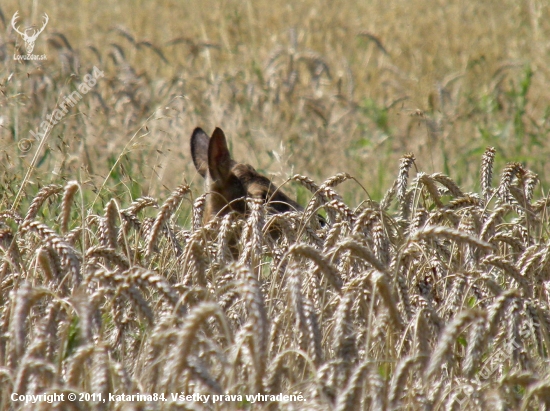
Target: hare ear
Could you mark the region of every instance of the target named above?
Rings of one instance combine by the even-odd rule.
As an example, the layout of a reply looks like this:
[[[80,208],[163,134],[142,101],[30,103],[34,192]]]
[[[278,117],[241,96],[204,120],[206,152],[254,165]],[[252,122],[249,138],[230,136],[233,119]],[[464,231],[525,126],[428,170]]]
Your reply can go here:
[[[193,132],[191,138],[191,153],[194,164],[196,169],[203,178],[206,178],[206,174],[208,167],[208,150],[210,137],[200,128],[198,126]]]
[[[220,128],[216,128],[211,136],[208,148],[208,169],[211,177],[215,180],[226,182],[231,173],[231,169],[234,164],[234,162],[231,157],[224,132]]]

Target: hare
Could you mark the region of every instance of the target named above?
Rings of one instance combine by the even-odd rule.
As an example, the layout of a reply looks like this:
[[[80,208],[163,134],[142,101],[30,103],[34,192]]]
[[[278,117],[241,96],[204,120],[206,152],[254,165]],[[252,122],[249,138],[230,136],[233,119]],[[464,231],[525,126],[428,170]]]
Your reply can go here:
[[[246,197],[258,198],[263,200],[276,213],[281,213],[289,211],[303,211],[302,207],[292,200],[280,190],[266,177],[258,173],[252,166],[234,161],[231,157],[224,132],[220,128],[216,128],[210,138],[201,128],[196,128],[193,132],[191,138],[191,152],[194,164],[198,172],[206,181],[206,189],[209,194],[206,201],[203,220],[207,222],[216,216],[224,215],[231,211],[235,211],[241,214],[246,214]]]

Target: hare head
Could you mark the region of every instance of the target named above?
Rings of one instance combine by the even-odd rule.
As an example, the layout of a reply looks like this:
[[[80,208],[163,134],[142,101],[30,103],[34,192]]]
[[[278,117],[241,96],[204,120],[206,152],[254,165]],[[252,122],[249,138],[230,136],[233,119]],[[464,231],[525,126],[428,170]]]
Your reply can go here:
[[[208,195],[205,208],[204,221],[210,221],[214,216],[226,214],[232,210],[242,214],[246,214],[246,197],[262,199],[276,214],[291,211],[304,210],[296,202],[292,200],[280,190],[266,177],[258,173],[252,166],[234,161],[231,157],[224,132],[220,128],[216,128],[210,138],[201,128],[196,128],[193,132],[191,138],[191,152],[194,164],[200,175],[205,178]]]

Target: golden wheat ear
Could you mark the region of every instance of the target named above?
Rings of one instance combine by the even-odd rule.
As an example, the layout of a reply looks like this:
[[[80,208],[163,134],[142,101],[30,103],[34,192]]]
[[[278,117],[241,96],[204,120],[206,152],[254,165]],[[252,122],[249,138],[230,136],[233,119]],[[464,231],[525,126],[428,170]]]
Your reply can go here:
[[[200,127],[194,128],[191,138],[191,151],[193,162],[197,170],[202,177],[206,179],[206,175],[208,168],[208,150],[210,138]]]
[[[227,181],[231,174],[231,168],[235,163],[231,157],[224,132],[220,128],[216,128],[211,136],[208,147],[208,169],[212,179],[223,182]]]

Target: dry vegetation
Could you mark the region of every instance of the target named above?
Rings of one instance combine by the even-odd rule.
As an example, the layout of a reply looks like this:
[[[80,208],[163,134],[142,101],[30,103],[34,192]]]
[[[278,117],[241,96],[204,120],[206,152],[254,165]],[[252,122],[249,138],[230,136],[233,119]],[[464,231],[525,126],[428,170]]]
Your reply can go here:
[[[548,238],[548,151],[550,9],[540,1],[476,1],[306,2],[201,2],[141,1],[133,5],[84,2],[77,6],[7,0],[0,8],[0,401],[0,409],[51,409],[51,404],[14,404],[9,395],[51,393],[164,393],[168,401],[60,403],[58,409],[241,410],[547,409],[550,404],[548,364],[550,345],[550,242]],[[270,215],[263,203],[248,198],[250,214],[243,218],[232,213],[203,225],[204,197],[189,154],[189,134],[198,125],[210,130],[219,125],[227,131],[235,157],[270,173],[306,207],[304,212]],[[14,62],[14,48],[23,44],[9,23],[18,8],[23,26],[38,22],[45,11],[51,18],[34,51],[49,56],[46,62]],[[31,135],[96,66],[105,73],[45,137],[35,140]],[[170,393],[244,396],[240,400],[204,404],[173,401]],[[304,402],[248,401],[245,394],[302,394]],[[236,261],[229,242],[236,236],[241,239]],[[319,227],[316,212],[326,215],[327,225]],[[281,235],[268,235],[275,226]]]

